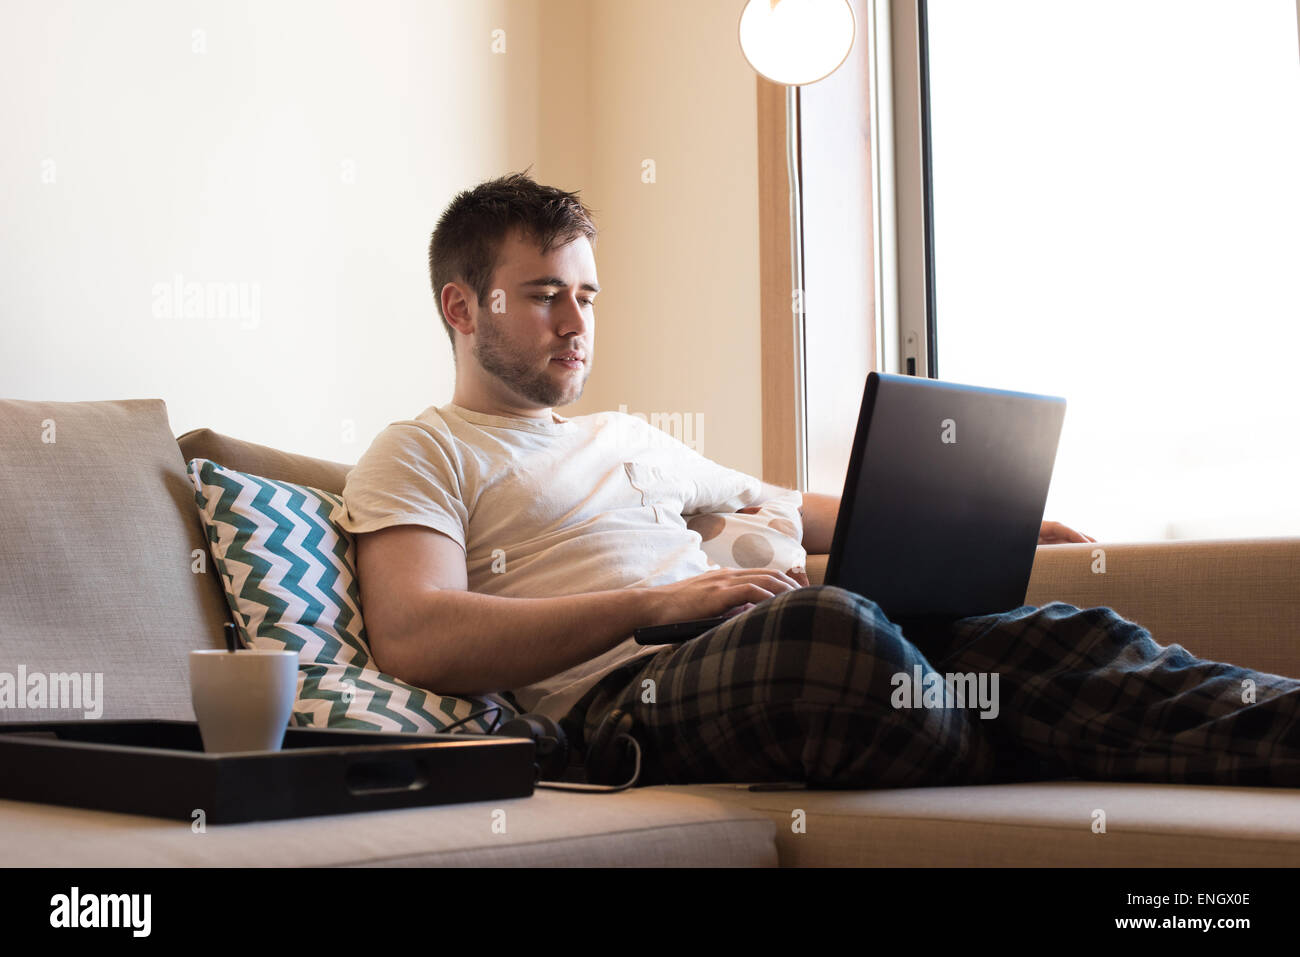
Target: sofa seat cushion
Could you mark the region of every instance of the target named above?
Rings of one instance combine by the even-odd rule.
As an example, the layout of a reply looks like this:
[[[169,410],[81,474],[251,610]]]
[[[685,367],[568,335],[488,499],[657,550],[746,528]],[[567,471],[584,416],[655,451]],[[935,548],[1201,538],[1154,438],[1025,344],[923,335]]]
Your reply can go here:
[[[83,707],[3,708],[0,721],[154,718],[192,721],[187,657],[192,649],[220,647],[227,614],[221,587],[208,562],[192,491],[162,400],[148,399],[80,402],[0,401],[0,671],[90,675],[102,685],[101,713]]]
[[[782,866],[982,867],[986,866],[1033,867],[1294,867],[1300,865],[1300,789],[1281,789],[1064,780],[1003,785],[867,790],[751,790],[740,784],[667,785],[656,788],[678,794],[705,795],[742,809],[763,811],[773,819]],[[1094,831],[1099,811],[1104,813],[1105,832]],[[803,832],[793,828],[802,810]]]
[[[244,645],[270,650],[291,650],[299,653],[299,681],[293,715],[294,725],[376,731],[437,732],[459,723],[472,732],[488,733],[518,713],[514,705],[498,694],[464,698],[437,695],[382,672],[373,660],[366,638],[355,566],[355,544],[351,535],[330,521],[330,514],[340,501],[338,494],[252,475],[201,458],[188,463],[198,509],[207,531],[210,548]]]
[[[777,863],[771,818],[697,793],[674,795],[647,787],[609,794],[586,794],[540,789],[527,798],[228,825],[209,825],[203,834],[194,833],[189,822],[12,801],[0,801],[0,841],[8,867],[372,866],[710,866],[772,867]]]

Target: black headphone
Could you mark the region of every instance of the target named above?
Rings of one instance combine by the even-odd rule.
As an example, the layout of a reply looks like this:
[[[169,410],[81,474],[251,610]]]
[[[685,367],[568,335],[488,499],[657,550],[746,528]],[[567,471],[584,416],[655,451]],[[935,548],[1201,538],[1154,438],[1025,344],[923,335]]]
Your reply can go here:
[[[494,736],[529,738],[535,742],[538,785],[566,790],[621,791],[636,784],[641,772],[642,745],[635,735],[635,722],[631,714],[615,708],[602,720],[587,747],[584,757],[569,742],[582,737],[581,730],[570,725],[569,733],[548,716],[532,713],[520,715],[506,722],[493,732]],[[582,759],[585,782],[559,784],[576,764]]]

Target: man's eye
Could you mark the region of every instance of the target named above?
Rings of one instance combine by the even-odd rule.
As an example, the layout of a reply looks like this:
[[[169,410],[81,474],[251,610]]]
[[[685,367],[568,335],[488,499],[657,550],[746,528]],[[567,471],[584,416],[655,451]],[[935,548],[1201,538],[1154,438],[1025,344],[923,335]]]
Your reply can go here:
[[[537,295],[534,298],[541,302],[548,304],[555,298],[555,294]],[[584,306],[594,306],[594,300],[590,299],[579,300]]]

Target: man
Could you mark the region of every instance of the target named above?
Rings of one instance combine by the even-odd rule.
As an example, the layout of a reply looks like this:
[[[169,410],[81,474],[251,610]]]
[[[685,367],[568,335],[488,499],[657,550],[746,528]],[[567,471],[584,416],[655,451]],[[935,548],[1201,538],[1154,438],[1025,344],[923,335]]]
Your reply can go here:
[[[941,636],[933,665],[869,599],[832,586],[810,586],[803,570],[712,568],[685,517],[777,502],[789,506],[808,552],[829,551],[838,499],[782,489],[712,462],[633,416],[608,412],[566,419],[553,410],[578,400],[594,366],[596,278],[591,215],[575,196],[516,173],[458,194],[444,212],[429,244],[433,292],[456,359],[456,384],[451,402],[383,430],[350,474],[336,520],[357,537],[358,573],[367,632],[376,661],[386,672],[439,693],[466,696],[509,689],[523,710],[547,714],[581,738],[616,707],[633,715],[647,752],[642,782],[801,780],[832,787],[905,786],[1068,776],[1300,784],[1300,682],[1195,659],[1180,646],[1158,646],[1146,631],[1105,608],[1082,610],[1061,603],[962,620]],[[998,676],[1001,698],[992,721],[961,707],[898,707],[895,677],[936,670]],[[637,627],[722,615],[727,622],[680,646],[639,646],[629,637]],[[1046,522],[1039,543],[1094,541],[1058,523]],[[1257,701],[1247,708],[1240,698],[1243,679],[1254,681]]]

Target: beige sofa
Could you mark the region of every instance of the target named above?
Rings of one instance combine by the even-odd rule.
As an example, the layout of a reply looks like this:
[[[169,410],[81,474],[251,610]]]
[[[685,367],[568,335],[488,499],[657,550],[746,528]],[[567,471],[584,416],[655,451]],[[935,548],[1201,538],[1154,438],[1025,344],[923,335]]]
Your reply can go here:
[[[837,865],[1258,866],[1300,864],[1300,790],[1067,781],[994,786],[868,791],[761,790],[734,784],[664,786],[595,795],[538,790],[531,798],[192,829],[187,822],[0,800],[0,865],[220,865]],[[191,648],[219,646],[228,612],[203,539],[184,462],[200,455],[245,471],[340,491],[348,466],[289,454],[199,429],[175,438],[160,400],[54,403],[0,400],[0,670],[101,671],[105,676],[103,718],[192,718],[185,662]],[[1300,675],[1300,539],[1105,545],[1105,573],[1094,572],[1093,545],[1040,547],[1027,602],[1107,605],[1147,626],[1159,641],[1181,643],[1194,653],[1281,674]],[[59,720],[82,717],[78,712],[0,712],[0,720]],[[810,559],[810,578],[820,582],[826,556]],[[1106,811],[1106,832],[1093,832],[1094,810]],[[507,810],[505,834],[491,826],[499,809]]]

